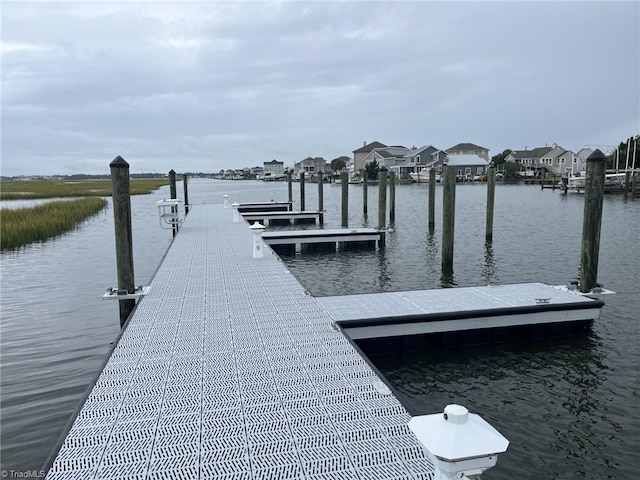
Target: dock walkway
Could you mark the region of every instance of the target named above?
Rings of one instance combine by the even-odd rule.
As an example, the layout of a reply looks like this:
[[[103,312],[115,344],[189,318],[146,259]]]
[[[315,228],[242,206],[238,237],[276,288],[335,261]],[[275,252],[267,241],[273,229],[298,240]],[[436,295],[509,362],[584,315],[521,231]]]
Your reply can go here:
[[[151,288],[134,313],[73,424],[47,475],[47,479],[163,479],[167,478],[234,479],[433,479],[433,468],[407,424],[411,417],[342,333],[332,328],[333,319],[291,274],[275,254],[266,248],[263,259],[252,259],[253,236],[245,223],[232,223],[232,210],[219,205],[194,205],[152,281]]]

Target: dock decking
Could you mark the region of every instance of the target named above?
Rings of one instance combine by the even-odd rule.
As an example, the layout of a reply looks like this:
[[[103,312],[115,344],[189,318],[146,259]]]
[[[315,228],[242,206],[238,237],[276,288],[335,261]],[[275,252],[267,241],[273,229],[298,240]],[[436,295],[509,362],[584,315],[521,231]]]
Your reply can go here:
[[[170,478],[231,479],[433,479],[433,468],[407,424],[411,417],[341,332],[331,328],[333,320],[316,299],[308,294],[269,248],[262,259],[252,259],[253,236],[244,222],[232,223],[232,210],[219,205],[194,205],[156,273],[146,297],[139,303],[67,435],[48,472],[47,479],[161,479]]]
[[[507,327],[593,320],[599,318],[603,302],[575,294],[541,283],[468,287],[415,291],[377,293],[356,295],[321,297],[317,299],[335,321],[339,323],[353,339],[373,338]]]

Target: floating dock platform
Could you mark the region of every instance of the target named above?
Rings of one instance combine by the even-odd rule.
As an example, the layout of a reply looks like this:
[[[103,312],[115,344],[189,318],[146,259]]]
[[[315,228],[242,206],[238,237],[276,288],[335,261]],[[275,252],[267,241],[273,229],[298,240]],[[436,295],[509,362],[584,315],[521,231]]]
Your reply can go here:
[[[261,212],[292,211],[292,202],[276,201],[271,201],[269,202],[238,203],[238,213]]]
[[[257,211],[253,212],[242,213],[242,217],[249,222],[253,222],[257,221],[265,226],[299,224],[309,224],[307,223],[323,224],[324,216],[324,212],[320,211]]]
[[[312,251],[345,250],[363,248],[375,249],[377,245],[382,248],[385,243],[385,231],[373,228],[360,228],[356,229],[334,229],[264,232],[261,237],[265,243],[281,253],[293,253],[297,250],[308,252]]]
[[[353,339],[362,339],[502,328],[526,325],[542,325],[556,323],[591,321],[599,318],[601,309],[605,305],[602,301],[568,292],[566,288],[550,286],[542,283],[527,283],[523,284],[454,288],[416,291],[390,292],[354,295],[319,297],[318,301],[329,314],[346,332]]]
[[[264,258],[253,258],[254,236],[245,222],[233,223],[233,211],[220,205],[194,205],[169,248],[146,294],[136,307],[60,445],[45,466],[48,480],[90,479],[133,480],[171,478],[273,480],[288,479],[433,480],[434,466],[408,424],[412,417],[344,332],[357,336],[369,335],[366,329],[420,329],[437,323],[414,320],[431,315],[456,315],[444,321],[472,323],[480,311],[480,321],[495,322],[503,308],[531,308],[531,315],[572,316],[574,311],[597,319],[601,303],[576,296],[574,300],[537,283],[518,289],[508,286],[398,293],[317,298],[311,297],[271,249],[263,249]],[[381,320],[395,319],[385,328]],[[484,316],[490,303],[493,314]]]

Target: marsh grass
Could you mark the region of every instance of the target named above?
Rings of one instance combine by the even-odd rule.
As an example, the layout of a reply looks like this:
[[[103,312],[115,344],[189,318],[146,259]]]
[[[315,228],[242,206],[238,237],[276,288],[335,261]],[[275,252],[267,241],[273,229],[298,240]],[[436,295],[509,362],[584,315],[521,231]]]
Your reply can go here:
[[[0,185],[0,200],[30,199],[76,197],[100,197],[111,196],[111,179],[103,180],[81,180],[75,181],[53,180],[15,181],[3,181]],[[168,184],[168,179],[130,179],[130,189],[132,195],[147,194],[163,186]]]
[[[108,203],[102,198],[84,198],[75,200],[52,201],[38,206],[18,209],[0,209],[0,250],[15,249],[31,243],[40,242],[63,234],[73,229],[83,221],[101,211]]]

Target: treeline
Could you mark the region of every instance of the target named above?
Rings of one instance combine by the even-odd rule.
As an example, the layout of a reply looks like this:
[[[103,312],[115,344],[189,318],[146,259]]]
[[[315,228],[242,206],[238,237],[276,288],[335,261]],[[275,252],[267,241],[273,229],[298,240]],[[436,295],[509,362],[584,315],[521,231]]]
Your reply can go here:
[[[635,168],[640,168],[640,155],[639,134],[634,137],[631,137],[624,141],[620,142],[618,148],[607,157],[607,169],[613,169],[618,168],[618,169]]]

